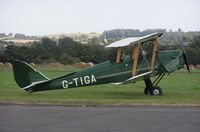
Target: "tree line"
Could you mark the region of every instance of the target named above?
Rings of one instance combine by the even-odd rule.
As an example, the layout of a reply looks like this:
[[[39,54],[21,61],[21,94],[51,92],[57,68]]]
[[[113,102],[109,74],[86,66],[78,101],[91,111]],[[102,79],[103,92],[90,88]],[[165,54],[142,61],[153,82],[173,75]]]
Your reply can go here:
[[[42,40],[38,42],[34,42],[29,46],[22,46],[8,45],[5,50],[5,51],[0,54],[0,62],[6,62],[10,60],[10,58],[26,61],[26,62],[30,63],[32,62],[38,64],[43,63],[58,62],[64,64],[70,64],[78,62],[92,62],[96,64],[104,61],[109,59],[110,60],[114,61],[116,53],[113,49],[107,49],[103,47],[105,46],[99,45],[97,41],[91,42],[89,42],[91,43],[86,45],[67,37],[63,38],[62,38],[57,41],[47,38],[42,38]],[[190,39],[190,43],[188,43],[184,45],[187,52],[188,57],[190,64],[194,64],[195,65],[200,64],[200,35],[198,35],[191,38]],[[160,50],[173,49],[175,49],[180,48],[178,44],[178,42],[174,42],[174,44],[168,45],[159,45]],[[184,42],[184,43],[188,42],[187,38],[183,38]]]
[[[67,37],[60,39],[57,41],[47,38],[42,38],[41,42],[34,42],[29,46],[22,46],[8,45],[3,53],[0,54],[0,60],[1,62],[5,62],[10,60],[10,58],[15,59],[22,60],[28,62],[28,63],[33,62],[37,64],[44,63],[54,62],[58,62],[64,64],[70,64],[82,61],[83,62],[88,62],[99,63],[107,59],[108,59],[109,54],[107,50],[102,46],[97,44],[91,45],[84,45],[79,42],[71,40],[73,39]]]

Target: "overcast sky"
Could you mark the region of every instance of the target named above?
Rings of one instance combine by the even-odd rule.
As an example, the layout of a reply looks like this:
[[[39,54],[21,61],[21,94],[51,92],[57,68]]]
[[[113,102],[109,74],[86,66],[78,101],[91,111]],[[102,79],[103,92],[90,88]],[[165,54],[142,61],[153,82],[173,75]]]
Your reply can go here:
[[[61,33],[82,32],[103,32],[104,30],[117,29],[115,28],[125,29],[127,28],[144,30],[147,29],[157,28],[161,28],[176,30],[180,28],[184,31],[195,31],[200,30],[200,0],[0,0],[0,32],[11,33],[23,33],[27,35],[44,35]]]

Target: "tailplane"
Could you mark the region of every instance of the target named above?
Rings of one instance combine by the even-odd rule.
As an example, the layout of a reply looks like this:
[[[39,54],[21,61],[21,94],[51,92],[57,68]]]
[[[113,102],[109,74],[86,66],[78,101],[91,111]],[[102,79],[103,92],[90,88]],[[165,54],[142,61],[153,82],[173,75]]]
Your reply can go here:
[[[12,60],[11,62],[13,66],[14,77],[16,82],[18,85],[20,87],[24,89],[24,88],[37,83],[42,82],[49,80],[47,77],[46,77],[40,72],[35,69],[25,62],[17,60]]]

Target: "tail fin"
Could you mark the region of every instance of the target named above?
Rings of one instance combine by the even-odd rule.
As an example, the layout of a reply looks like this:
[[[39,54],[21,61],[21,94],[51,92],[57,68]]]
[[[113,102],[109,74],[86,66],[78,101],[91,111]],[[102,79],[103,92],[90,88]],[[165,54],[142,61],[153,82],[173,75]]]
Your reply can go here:
[[[15,80],[19,87],[23,88],[28,86],[32,84],[32,83],[39,82],[47,80],[50,80],[41,73],[32,67],[28,64],[22,61],[16,60],[12,60],[11,62],[13,66],[13,69]]]

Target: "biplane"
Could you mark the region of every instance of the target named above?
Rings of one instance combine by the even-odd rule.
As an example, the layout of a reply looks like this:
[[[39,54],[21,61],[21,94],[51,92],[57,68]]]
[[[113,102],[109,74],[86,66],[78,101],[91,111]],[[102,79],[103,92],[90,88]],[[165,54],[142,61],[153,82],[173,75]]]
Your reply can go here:
[[[116,50],[115,62],[109,60],[96,65],[92,67],[87,68],[59,77],[52,79],[48,78],[25,62],[17,60],[12,60],[11,62],[13,66],[14,76],[17,84],[24,90],[30,93],[40,91],[60,89],[67,89],[95,85],[106,84],[110,83],[116,85],[124,84],[133,83],[139,80],[143,80],[145,84],[144,91],[145,95],[162,95],[162,89],[157,85],[165,75],[166,73],[170,73],[182,68],[183,68],[186,63],[189,72],[187,57],[184,50],[182,44],[180,49],[174,50],[170,50],[158,51],[158,40],[162,35],[162,33],[154,33],[141,37],[132,37],[120,40],[111,44],[107,45],[106,48],[112,48]],[[153,82],[151,79],[152,76],[157,76]]]

